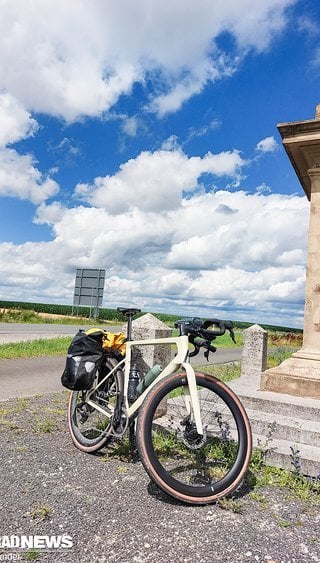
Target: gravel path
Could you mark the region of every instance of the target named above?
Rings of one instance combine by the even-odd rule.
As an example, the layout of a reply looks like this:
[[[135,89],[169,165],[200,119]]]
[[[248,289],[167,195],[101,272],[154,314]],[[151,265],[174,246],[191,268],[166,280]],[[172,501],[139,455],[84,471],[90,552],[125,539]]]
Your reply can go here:
[[[9,560],[9,553],[21,561],[34,560],[43,562],[90,563],[98,562],[133,563],[148,562],[159,563],[268,562],[285,563],[320,562],[320,526],[319,505],[295,499],[287,489],[273,487],[240,491],[235,499],[223,503],[201,507],[187,506],[170,499],[152,484],[140,464],[107,456],[107,450],[102,450],[100,455],[83,454],[73,446],[66,429],[65,412],[67,393],[63,393],[5,401],[0,404],[1,456],[1,479],[0,483],[1,505],[0,535],[67,535],[72,537],[73,547],[54,550],[40,550],[37,556],[30,550],[22,552],[17,549],[0,549],[0,561]]]

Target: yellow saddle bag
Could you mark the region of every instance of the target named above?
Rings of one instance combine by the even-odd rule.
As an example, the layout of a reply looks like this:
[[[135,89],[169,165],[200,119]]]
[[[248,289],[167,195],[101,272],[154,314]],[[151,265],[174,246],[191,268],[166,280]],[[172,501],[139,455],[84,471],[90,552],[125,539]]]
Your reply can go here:
[[[86,331],[87,335],[93,336],[97,336],[101,335],[102,339],[102,349],[109,349],[119,351],[124,357],[126,349],[125,343],[126,339],[125,334],[121,332],[117,333],[113,333],[100,328],[91,328]]]

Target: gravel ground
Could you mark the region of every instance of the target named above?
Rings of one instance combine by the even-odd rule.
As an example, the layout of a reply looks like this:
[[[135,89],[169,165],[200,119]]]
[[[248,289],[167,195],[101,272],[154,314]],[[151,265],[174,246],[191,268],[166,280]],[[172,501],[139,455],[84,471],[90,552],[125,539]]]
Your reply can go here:
[[[239,491],[236,499],[223,503],[201,507],[184,505],[169,498],[150,482],[141,464],[114,458],[106,458],[106,449],[99,455],[83,454],[73,446],[67,432],[65,420],[66,392],[51,395],[0,402],[1,456],[1,511],[0,536],[21,535],[67,535],[72,537],[73,547],[39,551],[11,549],[0,549],[0,561],[16,560],[25,561],[35,560],[43,562],[73,562],[77,563],[108,562],[132,563],[149,562],[159,563],[254,562],[285,563],[320,562],[320,526],[319,505],[294,498],[288,490],[275,487]]]

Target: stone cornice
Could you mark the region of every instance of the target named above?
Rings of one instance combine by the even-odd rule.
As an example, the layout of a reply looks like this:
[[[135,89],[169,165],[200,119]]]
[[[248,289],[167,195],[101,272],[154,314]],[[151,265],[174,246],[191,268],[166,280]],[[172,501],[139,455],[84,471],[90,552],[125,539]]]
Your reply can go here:
[[[307,170],[320,167],[320,119],[311,119],[313,120],[300,121],[288,123],[280,123],[277,127],[282,138],[284,147],[301,184],[309,200],[311,196],[311,180]]]

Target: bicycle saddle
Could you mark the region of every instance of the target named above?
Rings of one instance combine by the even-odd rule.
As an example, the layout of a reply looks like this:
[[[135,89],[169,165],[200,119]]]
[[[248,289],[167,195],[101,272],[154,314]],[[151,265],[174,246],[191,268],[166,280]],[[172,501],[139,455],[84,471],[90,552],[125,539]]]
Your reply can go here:
[[[141,309],[136,308],[132,308],[118,307],[117,310],[119,312],[125,316],[128,317],[128,316],[132,316],[142,311],[141,310]]]

